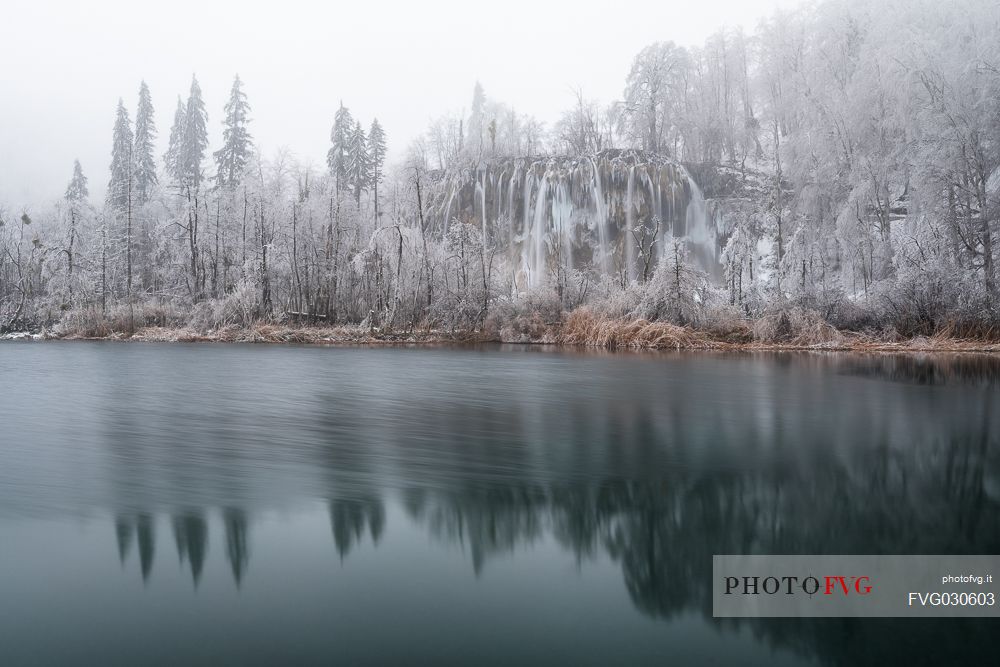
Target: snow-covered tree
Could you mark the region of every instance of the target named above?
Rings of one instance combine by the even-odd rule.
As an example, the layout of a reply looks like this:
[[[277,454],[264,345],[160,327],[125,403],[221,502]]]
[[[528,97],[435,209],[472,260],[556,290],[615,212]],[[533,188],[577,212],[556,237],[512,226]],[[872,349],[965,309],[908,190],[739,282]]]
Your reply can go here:
[[[134,154],[135,197],[137,205],[141,205],[147,202],[154,187],[158,181],[154,156],[154,145],[157,134],[154,119],[154,112],[149,89],[146,83],[142,81],[140,87],[138,104],[136,113]]]
[[[72,204],[76,205],[85,201],[89,195],[87,183],[87,177],[83,174],[81,165],[78,159],[74,159],[74,164],[72,177],[65,193],[65,199]]]
[[[185,117],[185,106],[179,95],[169,138],[168,149],[164,156],[164,161],[166,172],[178,185],[182,179],[182,157],[183,141],[186,122]]]
[[[133,184],[133,132],[131,122],[123,101],[119,99],[113,132],[112,147],[112,159],[110,167],[111,173],[107,193],[107,201],[110,207],[118,211],[124,211],[130,206],[131,202]]]
[[[72,177],[65,193],[65,198],[68,203],[69,213],[69,222],[63,244],[63,253],[66,258],[66,273],[64,291],[65,302],[71,304],[74,299],[75,278],[81,213],[86,206],[86,201],[89,195],[86,177],[83,173],[79,160],[75,158]]]
[[[232,85],[229,99],[224,108],[225,117],[222,148],[214,154],[217,167],[216,182],[221,187],[231,187],[240,181],[246,168],[252,149],[251,142],[252,138],[247,129],[250,109],[246,95],[242,89],[242,82],[237,74]]]
[[[483,158],[486,145],[486,132],[488,123],[487,114],[487,100],[484,89],[480,82],[476,81],[474,88],[468,124],[466,147],[470,157],[477,160]]]
[[[181,143],[179,170],[182,182],[187,186],[196,188],[200,185],[202,178],[202,164],[208,144],[207,124],[208,118],[200,87],[196,77],[192,77],[191,87],[184,114],[184,130]]]
[[[327,161],[330,174],[334,177],[336,186],[338,192],[348,185],[349,156],[349,147],[355,124],[349,109],[341,103],[335,115],[334,122],[331,131],[331,147],[328,152]]]
[[[384,175],[383,171],[386,158],[387,146],[385,133],[376,117],[372,122],[368,135],[368,155],[370,166],[370,181],[372,185],[376,222],[379,216],[379,186],[383,179]]]
[[[672,42],[659,42],[646,47],[636,56],[627,79],[624,97],[628,133],[643,149],[655,153],[660,151],[669,152],[671,131],[675,122],[676,108],[683,94],[684,77],[688,61],[687,52]]]
[[[368,143],[364,131],[360,122],[356,122],[349,138],[347,160],[347,179],[354,192],[356,202],[360,203],[361,193],[369,188],[372,172],[371,163],[368,151]]]

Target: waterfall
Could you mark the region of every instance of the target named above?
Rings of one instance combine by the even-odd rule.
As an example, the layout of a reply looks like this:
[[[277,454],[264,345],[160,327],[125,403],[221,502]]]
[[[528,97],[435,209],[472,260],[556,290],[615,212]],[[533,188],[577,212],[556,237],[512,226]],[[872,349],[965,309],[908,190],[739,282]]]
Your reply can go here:
[[[544,284],[559,271],[584,270],[607,276],[625,274],[629,280],[641,279],[640,252],[635,236],[646,237],[647,246],[659,220],[652,260],[661,262],[674,237],[683,238],[690,262],[715,278],[722,273],[719,263],[719,236],[713,225],[700,189],[683,166],[666,158],[631,150],[607,150],[590,156],[501,159],[443,173],[432,196],[431,219],[436,231],[444,234],[452,223],[474,224],[487,242],[501,245],[497,256],[507,263],[518,290]]]
[[[608,236],[607,221],[608,214],[607,203],[604,196],[600,177],[593,177],[594,186],[592,190],[594,211],[595,213],[592,228],[596,228],[598,239],[598,254],[597,263],[603,275],[607,275],[611,273]],[[595,159],[591,157],[592,174],[598,174],[598,167]]]
[[[699,187],[691,176],[687,174],[688,184],[690,195],[685,214],[685,234],[690,255],[689,260],[702,269],[717,282],[721,281],[723,277],[717,228],[711,222],[704,197]]]

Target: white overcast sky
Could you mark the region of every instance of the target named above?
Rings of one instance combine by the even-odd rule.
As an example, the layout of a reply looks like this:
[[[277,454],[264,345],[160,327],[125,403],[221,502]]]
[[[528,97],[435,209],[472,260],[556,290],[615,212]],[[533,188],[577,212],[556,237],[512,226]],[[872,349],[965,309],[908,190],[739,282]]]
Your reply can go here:
[[[501,100],[550,124],[572,101],[572,88],[582,87],[587,97],[608,101],[620,96],[632,58],[645,44],[665,40],[695,46],[721,26],[753,28],[760,18],[797,0],[646,0],[618,2],[611,0],[503,0],[497,3],[468,0],[415,0],[408,2],[352,2],[173,0],[161,3],[111,0],[5,0],[0,16],[0,202],[15,207],[45,203],[61,196],[71,175],[73,158],[79,158],[90,181],[92,200],[102,196],[108,175],[111,130],[118,97],[123,97],[133,116],[140,79],[146,79],[153,97],[161,154],[165,145],[178,93],[186,97],[192,73],[196,72],[206,100],[213,149],[220,139],[222,110],[235,72],[240,74],[253,109],[251,131],[266,156],[284,145],[303,161],[323,165],[333,114],[341,99],[366,126],[376,115],[388,133],[391,157],[423,131],[432,117],[468,107],[474,82],[480,79],[489,97]]]

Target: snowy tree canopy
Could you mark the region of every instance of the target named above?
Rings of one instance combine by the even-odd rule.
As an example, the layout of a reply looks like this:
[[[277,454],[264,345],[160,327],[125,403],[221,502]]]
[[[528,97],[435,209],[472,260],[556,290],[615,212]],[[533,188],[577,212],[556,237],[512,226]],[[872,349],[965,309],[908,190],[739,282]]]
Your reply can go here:
[[[137,203],[141,205],[148,201],[153,189],[158,182],[154,153],[154,145],[157,135],[154,118],[154,110],[149,89],[144,80],[140,87],[135,126],[134,167],[136,194]]]
[[[249,162],[252,150],[252,137],[248,130],[250,106],[242,89],[242,82],[237,74],[234,80],[227,103],[224,108],[224,115],[223,145],[214,155],[217,167],[216,181],[221,188],[235,185],[240,181]]]

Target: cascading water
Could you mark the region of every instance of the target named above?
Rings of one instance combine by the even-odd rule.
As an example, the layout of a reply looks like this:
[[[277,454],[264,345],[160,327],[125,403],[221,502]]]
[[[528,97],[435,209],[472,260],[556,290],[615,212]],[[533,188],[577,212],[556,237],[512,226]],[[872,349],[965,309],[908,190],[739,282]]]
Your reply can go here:
[[[542,284],[558,269],[590,269],[604,275],[620,275],[632,280],[640,278],[644,251],[653,263],[662,261],[673,239],[683,239],[689,261],[717,279],[720,274],[720,235],[709,217],[701,191],[683,166],[670,160],[637,151],[608,150],[585,158],[552,157],[504,159],[446,173],[432,206],[432,219],[441,233],[453,224],[474,224],[488,241],[503,248],[518,290]]]

